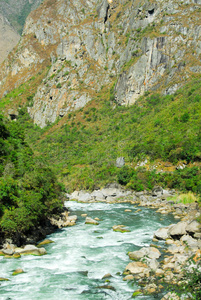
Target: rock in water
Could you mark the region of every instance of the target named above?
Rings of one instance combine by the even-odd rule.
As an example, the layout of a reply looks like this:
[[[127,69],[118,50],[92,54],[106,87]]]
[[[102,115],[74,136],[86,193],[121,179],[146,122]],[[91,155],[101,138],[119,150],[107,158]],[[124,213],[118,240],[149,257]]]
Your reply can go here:
[[[9,281],[9,279],[1,277],[0,276],[0,281]]]
[[[95,220],[89,217],[86,217],[85,224],[99,225],[98,221]]]
[[[24,273],[23,269],[19,268],[15,270],[14,270],[12,274],[13,276]]]
[[[38,256],[46,254],[48,252],[44,249],[46,248],[37,248],[36,246],[32,245],[27,245],[23,248],[17,248],[16,247],[15,252],[20,254],[23,255],[37,255],[35,256],[39,255]]]
[[[125,225],[115,225],[111,228],[113,228],[113,231],[125,233],[123,232],[129,232],[131,231],[127,229],[126,230]]]
[[[132,262],[130,263],[126,266],[126,267],[125,271],[129,271],[132,274],[137,274],[144,273],[147,269],[148,271],[148,266],[145,264],[141,262]]]

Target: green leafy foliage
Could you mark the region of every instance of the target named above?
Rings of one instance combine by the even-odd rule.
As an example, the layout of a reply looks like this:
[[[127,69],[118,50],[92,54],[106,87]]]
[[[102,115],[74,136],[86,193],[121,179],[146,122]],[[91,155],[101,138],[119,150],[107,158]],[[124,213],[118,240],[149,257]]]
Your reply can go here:
[[[46,218],[52,214],[55,214],[61,211],[62,207],[61,194],[62,189],[51,169],[45,166],[43,161],[39,158],[35,158],[31,149],[25,141],[24,137],[24,133],[19,123],[13,122],[5,122],[1,116],[0,118],[0,138],[1,146],[0,159],[1,163],[0,174],[0,230],[1,236],[10,236],[18,232],[20,234],[25,233],[31,229],[43,223]],[[25,114],[21,113],[23,119]]]
[[[147,189],[152,189],[156,185],[160,185],[166,187],[177,189],[181,191],[193,191],[194,193],[201,194],[201,172],[198,167],[186,168],[182,170],[176,170],[170,173],[157,173],[156,170],[148,171],[144,168],[139,168],[135,170],[125,165],[119,172],[117,176],[119,183],[135,190],[139,191]]]
[[[189,260],[187,264],[184,268],[183,271],[183,278],[182,282],[179,286],[173,287],[172,288],[173,291],[177,293],[178,296],[186,295],[189,299],[193,299],[196,300],[201,299],[201,274],[200,270],[201,266],[201,261],[200,261],[196,264],[192,258],[191,260]]]
[[[64,117],[60,127],[59,120],[43,129],[39,128],[30,121],[27,113],[21,108],[17,123],[25,128],[26,139],[37,153],[42,156],[46,165],[51,164],[55,171],[58,178],[71,191],[75,189],[91,189],[102,186],[113,181],[118,181],[128,187],[139,191],[143,189],[151,189],[156,183],[168,187],[196,193],[200,193],[200,171],[198,167],[201,161],[201,125],[200,121],[201,109],[200,101],[201,83],[198,77],[182,89],[177,91],[175,95],[162,96],[158,94],[145,93],[132,107],[119,106],[115,102],[115,94],[114,83],[108,91],[103,87],[95,99],[83,108]],[[134,169],[138,161],[144,160],[147,156],[153,165],[155,160],[168,161],[176,165],[181,160],[191,164],[183,170],[178,170],[167,173],[160,173],[143,169]],[[121,156],[125,157],[126,167],[119,169],[115,166],[116,159]]]

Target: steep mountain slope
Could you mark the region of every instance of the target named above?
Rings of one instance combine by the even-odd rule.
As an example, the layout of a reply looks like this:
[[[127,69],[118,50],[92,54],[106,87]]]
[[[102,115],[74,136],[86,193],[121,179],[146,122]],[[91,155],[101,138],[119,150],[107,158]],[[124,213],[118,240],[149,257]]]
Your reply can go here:
[[[0,0],[0,65],[4,60],[10,51],[16,46],[19,41],[23,28],[26,18],[31,10],[35,9],[41,2],[41,0],[22,0],[18,1],[10,0]]]
[[[200,122],[201,108],[201,77],[193,80],[183,88],[178,90],[174,95],[168,95],[161,97],[158,93],[142,97],[133,105],[129,107],[121,106],[111,109],[110,101],[111,93],[102,89],[98,97],[82,108],[69,114],[42,129],[32,124],[24,110],[24,115],[16,121],[25,128],[28,143],[32,145],[32,149],[54,168],[61,182],[65,184],[66,188],[72,191],[78,189],[93,189],[97,187],[102,187],[109,183],[119,180],[120,184],[126,184],[130,188],[137,190],[151,189],[157,184],[167,187],[182,190],[192,190],[197,193],[201,193],[201,126]],[[116,159],[124,156],[125,164],[123,169],[116,167]]]
[[[31,13],[26,22],[22,38],[16,50],[11,53],[8,60],[3,64],[0,73],[0,96],[4,95],[40,72],[45,67],[49,66],[49,72],[38,88],[29,108],[29,112],[35,123],[43,127],[68,113],[84,106],[98,95],[103,87],[111,90],[111,101],[120,105],[133,104],[144,92],[153,90],[167,94],[171,94],[186,82],[201,72],[201,35],[200,16],[201,0],[183,1],[150,1],[145,0],[139,1],[127,0],[79,1],[75,0],[71,1],[61,0],[56,2],[52,0],[45,0],[39,8]]]
[[[0,0],[0,14],[1,14],[6,18],[17,33],[21,35],[26,18],[30,12],[31,11],[37,8],[42,1],[43,0],[17,0],[19,1],[11,0]]]
[[[4,16],[0,14],[0,64],[1,64],[8,54],[17,44],[20,38],[20,35],[14,31],[14,30],[8,21]]]

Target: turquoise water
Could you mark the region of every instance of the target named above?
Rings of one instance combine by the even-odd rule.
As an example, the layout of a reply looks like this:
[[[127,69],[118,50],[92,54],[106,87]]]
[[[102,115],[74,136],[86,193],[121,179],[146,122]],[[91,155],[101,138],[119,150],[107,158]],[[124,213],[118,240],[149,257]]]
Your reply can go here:
[[[127,254],[128,251],[134,251],[145,246],[149,246],[152,240],[154,232],[160,227],[175,223],[174,218],[170,215],[167,216],[156,213],[154,209],[142,208],[141,212],[135,213],[139,208],[128,203],[120,204],[115,204],[93,203],[89,204],[79,203],[68,201],[65,205],[70,208],[71,215],[76,214],[78,217],[77,225],[59,230],[48,237],[55,242],[46,246],[48,254],[40,257],[34,256],[25,256],[18,259],[10,259],[0,258],[0,277],[8,278],[11,281],[5,282],[1,282],[0,291],[0,299],[5,300],[37,300],[41,299],[58,300],[97,300],[101,299],[124,300],[131,299],[132,293],[138,287],[133,283],[123,281],[123,277],[122,272],[130,261]],[[84,224],[85,218],[80,215],[86,212],[88,216],[93,218],[97,217],[101,220],[97,226]],[[125,233],[115,232],[112,230],[112,226],[120,224],[126,225],[130,231]],[[112,276],[109,285],[113,287],[113,290],[103,288],[99,288],[107,283],[101,278],[109,272]],[[16,276],[12,276],[12,271],[17,268],[21,268],[26,272]],[[152,296],[142,296],[134,299],[161,299],[161,295],[156,295],[155,298]],[[131,209],[131,212],[125,212],[125,209]]]

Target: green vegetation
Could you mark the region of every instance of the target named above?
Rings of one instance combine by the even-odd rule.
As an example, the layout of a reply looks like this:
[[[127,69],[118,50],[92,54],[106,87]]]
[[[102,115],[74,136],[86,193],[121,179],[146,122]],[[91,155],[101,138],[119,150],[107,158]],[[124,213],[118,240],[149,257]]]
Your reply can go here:
[[[172,290],[179,296],[190,295],[190,299],[195,299],[193,300],[201,299],[201,290],[200,286],[201,280],[201,274],[200,269],[201,265],[201,261],[198,262],[198,264],[195,264],[195,262],[192,258],[191,260],[189,260],[187,264],[183,270],[183,276],[181,284],[176,286],[172,287]]]
[[[199,202],[199,198],[192,193],[193,192],[189,192],[187,193],[183,193],[179,195],[177,194],[174,196],[167,199],[168,200],[174,201],[176,203],[181,203],[186,204],[195,202]]]
[[[46,166],[40,157],[34,157],[32,150],[25,141],[23,131],[19,123],[13,122],[5,122],[1,116],[0,118],[0,230],[1,238],[6,237],[11,237],[20,236],[27,233],[32,230],[37,226],[45,224],[48,216],[59,213],[62,209],[61,192],[62,188],[60,184],[58,184],[55,176],[51,169]],[[23,117],[23,110],[20,110],[20,116]]]
[[[139,191],[146,189],[152,189],[156,185],[160,185],[164,187],[172,188],[177,189],[181,191],[192,191],[196,193],[201,194],[201,173],[199,167],[194,167],[190,168],[188,167],[183,170],[176,170],[173,172],[168,172],[164,173],[156,172],[156,170],[148,171],[144,168],[138,168],[137,170],[133,170],[133,168],[128,168],[130,167],[126,166],[119,170],[118,176],[118,180],[122,185],[126,185],[126,187]],[[182,202],[190,203],[193,197],[187,195],[180,198]]]
[[[115,104],[114,85],[108,91],[103,88],[98,96],[84,108],[70,114],[62,119],[62,126],[58,118],[55,124],[49,125],[45,128],[41,129],[31,123],[27,113],[19,116],[18,123],[25,127],[27,142],[32,145],[35,152],[42,156],[46,164],[52,165],[60,181],[71,191],[75,189],[91,189],[102,186],[111,181],[118,181],[125,186],[136,190],[151,189],[154,185],[159,184],[165,187],[174,188],[183,191],[192,191],[196,193],[201,193],[201,173],[199,168],[201,159],[201,125],[200,121],[201,109],[201,84],[199,78],[194,80],[174,95],[161,96],[157,94],[147,94],[131,107],[118,106],[112,109]],[[153,168],[156,160],[163,162],[171,162],[174,166],[180,161],[190,164],[184,169],[159,172]],[[143,160],[148,157],[150,170],[143,168],[134,169],[138,161]],[[126,166],[119,170],[115,165],[118,156],[125,156]]]

